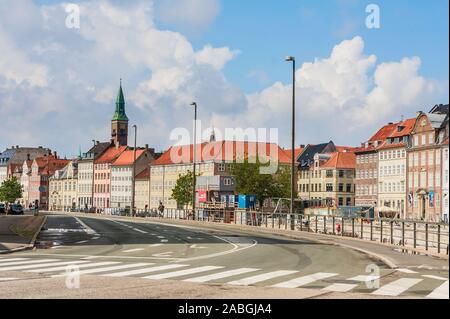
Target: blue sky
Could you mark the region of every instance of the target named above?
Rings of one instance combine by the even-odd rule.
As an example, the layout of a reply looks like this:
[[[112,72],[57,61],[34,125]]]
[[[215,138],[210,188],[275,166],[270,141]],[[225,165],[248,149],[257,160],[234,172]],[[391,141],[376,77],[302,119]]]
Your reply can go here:
[[[281,146],[289,146],[289,104],[291,68],[283,59],[288,54],[297,57],[298,95],[298,144],[317,143],[332,139],[338,144],[357,145],[368,138],[379,126],[404,116],[411,117],[420,109],[425,110],[437,103],[448,103],[449,69],[448,0],[419,1],[297,0],[270,1],[254,0],[199,0],[73,1],[82,7],[80,30],[70,30],[64,27],[65,11],[60,0],[20,0],[0,2],[0,45],[5,48],[0,60],[0,115],[11,123],[30,120],[39,124],[16,132],[7,124],[4,134],[0,134],[0,149],[12,145],[47,145],[69,156],[77,153],[78,147],[87,148],[93,136],[100,140],[109,140],[109,125],[119,78],[123,78],[129,119],[141,127],[141,144],[147,143],[161,150],[173,143],[169,138],[171,130],[176,127],[190,128],[191,111],[187,106],[193,98],[199,102],[201,118],[205,127],[212,125],[220,129],[231,127],[278,127]],[[379,5],[381,12],[381,29],[369,29],[365,27],[366,7],[370,2]]]

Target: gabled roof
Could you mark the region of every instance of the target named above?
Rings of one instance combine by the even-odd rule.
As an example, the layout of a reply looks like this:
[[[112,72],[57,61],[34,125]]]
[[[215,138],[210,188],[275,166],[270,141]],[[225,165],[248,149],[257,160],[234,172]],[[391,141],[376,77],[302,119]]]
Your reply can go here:
[[[56,157],[52,155],[47,155],[49,156],[46,156],[35,158],[34,162],[35,162],[38,167],[38,170],[39,174],[52,175],[56,172],[55,171],[59,170],[64,167],[69,163],[70,163],[70,160],[56,158]]]
[[[138,180],[149,180],[149,176],[150,176],[149,172],[150,172],[149,168],[144,169],[143,171],[136,175],[135,179]]]
[[[94,155],[94,159],[98,159],[111,145],[111,143],[109,142],[101,142],[103,143],[99,143],[92,147],[91,148],[86,154],[92,154]],[[92,161],[92,158],[82,158],[81,161],[88,161],[86,160]]]
[[[296,159],[298,158],[305,148],[301,147],[297,148],[295,148],[294,157]],[[285,154],[290,158],[291,158],[292,152],[292,150],[291,149],[288,149],[284,150]]]
[[[352,152],[335,152],[330,154],[331,158],[319,167],[325,168],[346,169],[354,169],[356,166],[356,157],[354,153]]]
[[[112,162],[113,167],[114,166],[128,166],[133,165],[134,161],[134,150],[126,150],[120,154],[116,160]],[[145,150],[141,149],[137,149],[139,150],[136,150],[136,161],[140,156],[145,153]]]
[[[297,159],[297,162],[299,162],[301,167],[308,167],[314,162],[314,158],[315,154],[320,153],[330,153],[335,152],[337,151],[335,146],[333,142],[331,141],[327,143],[317,144],[319,145],[308,144],[300,155]]]
[[[102,164],[111,163],[115,161],[127,148],[127,146],[119,146],[121,147],[110,146],[102,155],[98,157],[95,161],[96,164]]]
[[[414,127],[416,120],[416,118],[412,118],[396,123],[396,125],[393,131],[388,137],[390,138],[401,137],[410,135]]]
[[[251,158],[255,158],[259,156],[270,156],[271,160],[277,160],[282,164],[289,164],[291,160],[284,150],[274,143],[237,141],[220,141],[216,142],[207,142],[196,145],[196,162],[205,162],[209,161],[222,162],[232,162],[238,160],[245,160]],[[156,160],[152,162],[153,166],[159,165],[182,164],[186,164],[193,163],[193,150],[194,146],[192,145],[172,146]]]

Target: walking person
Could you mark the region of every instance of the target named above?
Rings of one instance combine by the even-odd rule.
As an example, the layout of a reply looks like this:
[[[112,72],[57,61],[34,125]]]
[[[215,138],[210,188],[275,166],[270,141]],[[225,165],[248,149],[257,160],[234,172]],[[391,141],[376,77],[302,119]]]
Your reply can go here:
[[[160,200],[158,208],[159,213],[159,217],[162,218],[163,218],[164,210],[165,208],[162,202]]]

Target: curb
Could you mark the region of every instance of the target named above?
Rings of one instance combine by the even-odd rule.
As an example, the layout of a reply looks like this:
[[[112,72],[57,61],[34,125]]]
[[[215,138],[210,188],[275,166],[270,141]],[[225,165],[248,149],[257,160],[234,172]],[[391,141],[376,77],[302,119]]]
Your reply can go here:
[[[11,253],[23,251],[28,250],[33,248],[38,235],[41,231],[41,230],[47,219],[47,215],[46,217],[45,215],[42,222],[37,229],[36,233],[34,235],[29,244],[19,247],[7,250],[0,251],[0,255],[3,254],[11,254]]]

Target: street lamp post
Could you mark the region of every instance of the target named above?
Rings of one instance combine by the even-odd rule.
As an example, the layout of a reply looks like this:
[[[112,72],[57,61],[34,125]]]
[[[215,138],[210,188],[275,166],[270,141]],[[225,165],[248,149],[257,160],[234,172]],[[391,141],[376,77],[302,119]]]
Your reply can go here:
[[[197,111],[197,103],[192,101],[191,106],[194,106],[194,131],[193,138],[194,136],[193,147],[193,185],[192,204],[193,216],[193,220],[195,220],[195,216],[196,188],[196,131]]]
[[[133,126],[135,132],[134,141],[133,161],[132,178],[132,194],[131,211],[131,215],[134,217],[135,196],[135,184],[136,164],[136,158],[137,138],[137,127],[138,126],[134,125]]]
[[[290,207],[291,219],[294,212],[294,203],[295,181],[295,79],[295,63],[296,65],[295,57],[291,56],[287,56],[285,60],[292,63],[292,74],[293,78],[292,89],[292,131],[291,140],[292,144],[291,161],[291,190]]]
[[[94,145],[93,152],[91,153],[92,159],[92,179],[91,196],[91,208],[94,208],[94,175],[95,155],[95,151],[94,149],[96,145],[96,141],[94,140],[92,140],[92,141]]]

